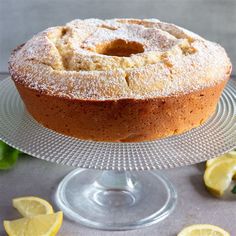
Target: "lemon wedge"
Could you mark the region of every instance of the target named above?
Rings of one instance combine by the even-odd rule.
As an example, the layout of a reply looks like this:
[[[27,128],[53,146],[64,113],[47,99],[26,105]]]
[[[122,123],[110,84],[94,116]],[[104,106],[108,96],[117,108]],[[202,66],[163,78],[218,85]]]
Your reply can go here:
[[[230,185],[231,182],[236,173],[236,158],[226,158],[228,159],[223,159],[216,161],[208,167],[207,167],[205,172],[204,175],[204,181],[206,186],[211,193],[217,196],[221,196]]]
[[[17,220],[9,221],[5,221],[3,222],[5,230],[9,236],[55,236],[59,230],[61,226],[63,218],[63,213],[61,212],[56,212],[58,213],[44,215],[40,215],[32,217],[26,218],[22,218]]]
[[[30,197],[22,197],[13,199],[13,205],[23,217],[30,217],[45,214],[50,214],[54,213],[52,206],[45,200],[37,197],[33,197],[29,196]]]
[[[177,235],[179,236],[230,236],[230,234],[224,230],[216,226],[207,224],[195,224],[197,225],[192,225],[185,228]]]
[[[230,158],[236,158],[236,151],[231,151],[227,153],[225,153],[225,154],[215,158],[211,159],[206,162],[206,167],[208,167],[216,162],[220,160],[226,160]]]

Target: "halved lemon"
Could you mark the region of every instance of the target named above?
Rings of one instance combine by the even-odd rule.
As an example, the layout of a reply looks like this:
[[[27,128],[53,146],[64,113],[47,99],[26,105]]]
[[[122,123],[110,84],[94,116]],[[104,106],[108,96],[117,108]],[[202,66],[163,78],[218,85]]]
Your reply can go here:
[[[233,177],[236,173],[236,158],[227,158],[229,159],[224,159],[216,161],[209,166],[206,170],[204,174],[204,181],[206,186],[210,192],[217,196],[221,196],[229,187]]]
[[[217,226],[206,224],[195,224],[197,225],[192,225],[185,228],[177,235],[179,236],[230,236],[230,234],[221,228]]]
[[[5,221],[3,222],[5,230],[9,236],[55,236],[59,230],[61,226],[63,218],[63,214],[62,212],[58,212],[52,214],[42,215],[26,218],[22,218],[17,220],[9,221]]]
[[[28,196],[30,197],[22,197],[13,199],[13,205],[19,212],[22,216],[26,217],[30,217],[38,215],[46,214],[50,214],[54,213],[52,206],[45,200],[37,197]]]
[[[236,151],[231,151],[227,153],[225,153],[225,154],[218,157],[214,158],[211,159],[206,162],[206,167],[208,167],[216,162],[220,160],[225,160],[231,158],[236,158]]]

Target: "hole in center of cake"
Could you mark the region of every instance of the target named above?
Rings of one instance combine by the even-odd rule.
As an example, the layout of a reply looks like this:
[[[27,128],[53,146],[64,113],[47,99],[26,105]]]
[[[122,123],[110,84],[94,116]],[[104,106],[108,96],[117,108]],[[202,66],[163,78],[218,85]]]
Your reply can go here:
[[[101,44],[96,46],[96,51],[97,53],[110,56],[127,57],[131,56],[133,54],[143,53],[144,52],[144,48],[142,44],[137,42],[131,41],[126,41],[121,39],[117,39],[117,40],[112,41]]]

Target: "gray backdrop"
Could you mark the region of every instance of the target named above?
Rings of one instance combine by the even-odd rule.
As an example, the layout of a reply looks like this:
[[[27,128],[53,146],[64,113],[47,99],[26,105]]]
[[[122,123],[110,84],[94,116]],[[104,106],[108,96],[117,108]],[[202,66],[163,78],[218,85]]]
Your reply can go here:
[[[171,22],[187,28],[213,41],[218,42],[225,47],[233,63],[236,64],[236,0],[66,0],[0,0],[0,72],[7,72],[7,63],[10,52],[14,47],[28,39],[34,34],[50,26],[62,24],[76,18],[105,18],[122,17],[145,18],[158,18],[161,20]],[[233,73],[236,74],[236,68]]]

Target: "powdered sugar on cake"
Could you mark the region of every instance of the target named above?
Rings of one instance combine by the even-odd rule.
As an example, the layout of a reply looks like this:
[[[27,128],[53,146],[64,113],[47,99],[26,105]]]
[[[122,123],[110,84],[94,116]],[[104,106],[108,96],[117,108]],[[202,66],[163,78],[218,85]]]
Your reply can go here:
[[[36,35],[23,46],[17,49],[12,55],[9,62],[10,72],[14,80],[43,93],[76,99],[105,100],[113,100],[129,98],[142,99],[157,97],[175,96],[182,93],[184,94],[214,85],[230,74],[231,64],[223,48],[216,44],[208,41],[193,33],[172,24],[165,23],[155,20],[116,19],[108,20],[88,19],[90,20],[75,20],[64,26],[50,28]],[[121,55],[130,51],[130,55]]]

